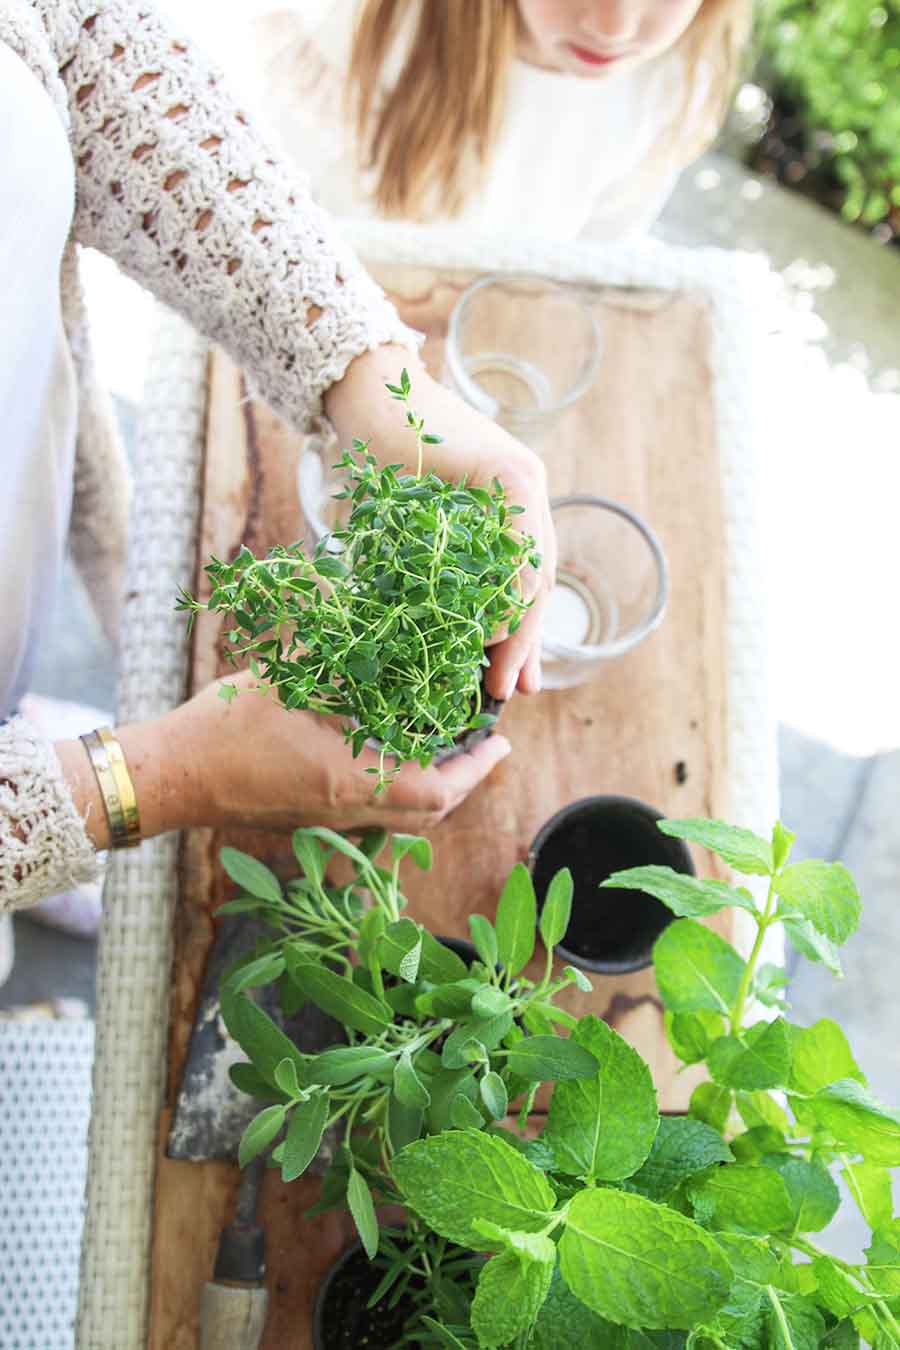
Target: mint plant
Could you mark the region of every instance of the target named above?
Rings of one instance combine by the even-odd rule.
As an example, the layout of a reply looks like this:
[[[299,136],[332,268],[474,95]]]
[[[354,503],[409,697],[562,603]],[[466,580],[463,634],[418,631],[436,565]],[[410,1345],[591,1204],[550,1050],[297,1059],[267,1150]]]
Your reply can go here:
[[[573,967],[555,977],[552,952],[568,926],[573,884],[567,871],[555,877],[540,917],[545,959],[538,979],[523,976],[535,948],[536,907],[528,873],[517,866],[503,890],[494,924],[475,914],[470,923],[478,957],[469,968],[422,927],[403,917],[398,868],[403,857],[430,864],[426,842],[395,835],[387,867],[377,861],[385,836],[370,836],[359,849],[325,830],[297,831],[295,847],[304,875],[284,887],[255,860],[229,852],[223,861],[246,893],[237,906],[259,908],[274,929],[272,941],[230,973],[222,997],[228,1025],[249,1056],[234,1079],[265,1103],[241,1145],[244,1162],[274,1144],[272,1159],[288,1181],[307,1167],[327,1123],[345,1120],[345,1140],[325,1180],[321,1204],[349,1207],[377,1273],[370,1302],[403,1299],[408,1313],[400,1345],[552,1350],[565,1346],[707,1350],[811,1350],[815,1347],[900,1347],[900,1220],[892,1215],[890,1168],[900,1165],[900,1114],[874,1099],[839,1026],[826,1017],[805,1028],[787,1019],[785,970],[760,961],[765,933],[778,922],[801,953],[840,973],[839,948],[859,923],[860,902],[853,880],[840,863],[789,862],[793,835],[777,824],[770,839],[714,821],[661,821],[664,832],[710,848],[738,873],[764,882],[759,903],[749,888],[646,866],[613,875],[605,885],[650,891],[677,916],[657,940],[654,961],[670,1041],[680,1060],[709,1070],[683,1117],[660,1117],[649,1069],[634,1049],[593,1014],[577,1020],[554,1002],[567,984],[585,980]],[[283,998],[307,997],[343,1022],[348,1042],[313,1056],[301,1054],[253,1004],[246,989],[273,978],[284,982]],[[864,1263],[833,1258],[815,1239],[839,1210],[838,1171],[873,1233]],[[728,907],[744,909],[756,928],[748,958],[699,921]],[[333,848],[353,859],[356,879],[342,889],[328,886],[324,869]],[[403,1200],[406,1223],[379,1235],[374,1205]],[[543,1081],[555,1084],[546,1118],[533,1114],[536,1089]]]
[[[492,723],[495,715],[482,710],[482,673],[487,664],[485,642],[504,624],[514,632],[525,610],[519,574],[524,564],[539,565],[532,538],[514,529],[511,520],[524,508],[508,503],[497,479],[489,490],[462,482],[453,484],[424,471],[424,446],[440,442],[410,406],[411,383],[405,369],[399,386],[387,385],[391,397],[401,402],[417,448],[417,474],[403,473],[400,465],[379,466],[366,441],[355,440],[336,467],[346,474],[347,487],[337,495],[353,503],[347,526],[322,540],[309,558],[300,543],[277,547],[259,560],[244,546],[230,564],[213,558],[205,569],[213,588],[206,605],[182,591],[177,607],[193,615],[205,609],[228,616],[228,660],[249,666],[289,709],[305,709],[346,719],[344,732],[356,755],[373,738],[381,751],[376,790],[381,792],[396,771],[386,763],[390,757],[427,766],[438,752],[452,746],[466,731]],[[225,684],[223,697],[234,697],[236,686]]]

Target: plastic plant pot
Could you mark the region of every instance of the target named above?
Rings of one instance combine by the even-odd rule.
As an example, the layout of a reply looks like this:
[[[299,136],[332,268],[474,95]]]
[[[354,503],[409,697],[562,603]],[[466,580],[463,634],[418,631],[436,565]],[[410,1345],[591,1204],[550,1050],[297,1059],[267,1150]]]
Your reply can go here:
[[[540,907],[553,874],[567,866],[575,879],[571,921],[556,953],[568,963],[599,974],[618,975],[640,970],[651,964],[653,944],[674,916],[661,902],[643,892],[618,888],[600,889],[601,882],[618,870],[653,864],[668,866],[679,872],[694,876],[694,866],[685,842],[663,835],[656,826],[662,814],[641,801],[619,796],[598,796],[581,799],[564,807],[542,826],[531,846],[528,861]]]
[[[411,1298],[401,1298],[393,1309],[389,1309],[390,1291],[370,1310],[366,1305],[386,1272],[383,1265],[370,1262],[360,1242],[356,1241],[341,1254],[325,1276],[318,1290],[313,1311],[313,1350],[358,1350],[359,1346],[371,1350],[393,1350],[403,1333],[405,1323],[415,1309]]]

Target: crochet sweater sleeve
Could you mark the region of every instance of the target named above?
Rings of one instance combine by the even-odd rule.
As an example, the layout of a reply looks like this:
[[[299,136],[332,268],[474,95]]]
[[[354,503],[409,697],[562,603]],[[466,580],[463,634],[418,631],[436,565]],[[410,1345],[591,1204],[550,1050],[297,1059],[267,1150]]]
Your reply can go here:
[[[0,913],[34,904],[51,891],[93,879],[97,874],[97,858],[65,782],[60,765],[52,746],[25,718],[16,717],[0,725]]]
[[[232,354],[273,408],[301,428],[320,412],[323,393],[342,377],[354,356],[390,340],[411,346],[416,340],[311,198],[305,180],[270,151],[224,89],[218,74],[191,43],[175,35],[151,6],[129,0],[36,0],[67,90],[77,177],[75,233],[79,241],[109,254],[127,272]]]

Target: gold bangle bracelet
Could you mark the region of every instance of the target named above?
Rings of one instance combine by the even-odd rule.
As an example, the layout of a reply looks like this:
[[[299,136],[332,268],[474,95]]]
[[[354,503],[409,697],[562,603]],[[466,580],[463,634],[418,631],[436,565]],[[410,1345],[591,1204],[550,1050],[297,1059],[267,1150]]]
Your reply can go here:
[[[89,756],[103,799],[111,835],[111,848],[117,849],[135,846],[140,843],[140,822],[135,791],[119,743],[108,728],[102,728],[80,737]]]

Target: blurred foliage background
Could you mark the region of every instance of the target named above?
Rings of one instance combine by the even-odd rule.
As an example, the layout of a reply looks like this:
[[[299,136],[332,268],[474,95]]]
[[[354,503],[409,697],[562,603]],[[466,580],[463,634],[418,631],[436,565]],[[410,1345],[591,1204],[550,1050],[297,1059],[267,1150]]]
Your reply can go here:
[[[748,160],[757,171],[770,173],[872,230],[882,242],[900,243],[900,0],[760,0],[759,60],[752,80],[765,96],[757,99],[756,140],[747,150]],[[744,105],[754,105],[744,88]]]

